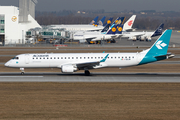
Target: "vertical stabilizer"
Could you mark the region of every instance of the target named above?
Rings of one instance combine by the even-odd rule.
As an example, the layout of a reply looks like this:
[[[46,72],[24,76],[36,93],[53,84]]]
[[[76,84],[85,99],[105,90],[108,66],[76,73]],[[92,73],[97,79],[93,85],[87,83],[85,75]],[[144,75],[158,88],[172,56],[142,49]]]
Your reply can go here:
[[[142,59],[142,61],[138,64],[144,64],[157,61],[161,60],[166,59],[168,48],[169,44],[172,31],[173,30],[166,30],[159,38],[152,46],[149,50],[146,50],[145,55]],[[143,54],[144,54],[144,50],[143,52],[140,53]]]
[[[123,31],[132,30],[132,27],[134,23],[136,16],[137,15],[132,15],[132,17],[128,19],[130,20],[126,21],[126,23],[124,25]]]

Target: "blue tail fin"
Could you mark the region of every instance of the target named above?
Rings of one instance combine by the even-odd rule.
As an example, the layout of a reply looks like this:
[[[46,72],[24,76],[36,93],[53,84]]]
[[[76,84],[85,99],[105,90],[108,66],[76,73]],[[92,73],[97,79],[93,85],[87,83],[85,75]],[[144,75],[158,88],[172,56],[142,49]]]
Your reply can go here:
[[[93,25],[95,22],[96,24],[99,17],[98,16],[93,20],[92,19],[91,23],[88,24]]]
[[[108,19],[107,22],[104,23],[103,26],[107,26],[105,25],[109,24],[111,25],[112,23],[113,17],[112,17]]]
[[[107,32],[109,29],[110,28],[111,29],[117,24],[121,25],[123,22],[121,21],[124,21],[125,17],[118,17],[112,25],[111,25],[110,21],[109,24],[107,24],[101,32]],[[104,34],[105,34],[106,33],[104,33]]]
[[[150,37],[153,37],[161,35],[163,31],[164,26],[163,22],[156,30],[152,36]]]
[[[102,32],[107,32],[108,31],[110,26],[111,26],[111,24],[107,24],[103,29],[101,32],[104,33]]]
[[[125,19],[125,17],[119,17],[113,22],[112,26],[114,24],[121,24],[119,23],[123,24]]]
[[[106,34],[117,34],[117,33],[121,34],[122,33],[123,25],[122,24],[118,24],[116,25],[115,25],[110,29],[109,30]]]
[[[149,50],[148,50],[144,52],[148,52],[146,54],[142,60],[139,64],[147,64],[145,63],[153,62],[161,60],[166,59],[166,57],[168,49],[169,44],[172,31],[173,30],[166,30],[159,38],[152,46]],[[141,53],[143,53],[142,51]]]
[[[105,16],[97,23],[95,23],[95,26],[101,25],[102,27],[106,18],[106,16]]]

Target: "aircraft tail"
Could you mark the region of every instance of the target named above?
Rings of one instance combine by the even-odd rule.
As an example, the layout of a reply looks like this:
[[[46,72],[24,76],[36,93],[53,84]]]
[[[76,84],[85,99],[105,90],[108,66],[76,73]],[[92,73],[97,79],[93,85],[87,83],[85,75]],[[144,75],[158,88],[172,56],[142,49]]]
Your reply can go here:
[[[101,32],[106,32],[114,27],[117,23],[118,24],[120,25],[124,23],[123,22],[125,18],[126,17],[118,17],[111,26],[111,23],[107,24]],[[108,33],[106,33],[106,34],[107,34]]]
[[[132,17],[128,19],[124,25],[123,31],[131,30],[135,20],[136,16],[137,15],[132,15]]]
[[[106,34],[118,34],[116,33],[121,34],[122,33],[123,25],[121,24],[118,24],[114,25],[111,29],[110,28]]]
[[[107,22],[104,23],[103,26],[107,26],[105,25],[109,24],[111,25],[112,23],[113,17],[112,17],[108,19]]]
[[[139,64],[145,64],[151,62],[153,62],[165,59],[167,58],[167,53],[170,40],[171,34],[172,34],[172,30],[166,30],[159,38],[152,46],[151,48],[140,53],[145,53],[145,55],[142,60]]]
[[[91,23],[88,24],[93,25],[95,22],[96,24],[99,17],[98,16],[93,20],[92,19]]]
[[[125,17],[118,17],[113,23],[112,25],[117,24],[121,24],[119,23],[124,24]]]
[[[154,33],[151,37],[153,37],[161,35],[163,31],[164,26],[163,22],[161,25],[160,23],[160,26],[156,29]]]
[[[106,18],[105,16],[97,23],[95,23],[95,26],[101,25],[102,27]]]

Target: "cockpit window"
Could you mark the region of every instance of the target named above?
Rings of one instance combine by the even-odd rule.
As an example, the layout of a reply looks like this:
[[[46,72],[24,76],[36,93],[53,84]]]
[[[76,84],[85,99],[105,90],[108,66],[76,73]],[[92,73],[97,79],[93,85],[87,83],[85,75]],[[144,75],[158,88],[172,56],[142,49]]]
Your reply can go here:
[[[11,58],[17,60],[20,58],[18,57],[13,57],[15,58]]]

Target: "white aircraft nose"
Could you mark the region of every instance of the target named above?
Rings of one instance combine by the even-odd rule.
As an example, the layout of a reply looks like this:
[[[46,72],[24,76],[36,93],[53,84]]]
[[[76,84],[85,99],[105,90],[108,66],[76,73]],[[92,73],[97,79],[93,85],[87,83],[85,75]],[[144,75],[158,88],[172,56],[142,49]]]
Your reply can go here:
[[[9,61],[4,64],[7,68],[10,64],[10,63]]]

